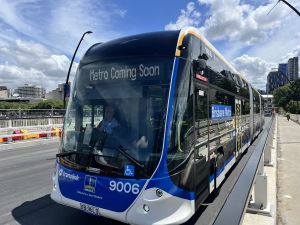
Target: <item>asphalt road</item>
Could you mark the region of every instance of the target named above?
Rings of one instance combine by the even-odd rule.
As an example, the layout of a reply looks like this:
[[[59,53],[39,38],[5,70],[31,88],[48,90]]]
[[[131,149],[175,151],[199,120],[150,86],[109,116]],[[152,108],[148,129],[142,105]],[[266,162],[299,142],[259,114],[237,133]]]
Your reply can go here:
[[[74,209],[60,205],[51,200],[49,194],[51,192],[52,184],[51,177],[54,170],[54,165],[55,155],[58,149],[58,141],[53,143],[41,144],[35,144],[35,146],[25,147],[20,146],[17,148],[5,150],[0,150],[0,224],[45,225],[65,225],[72,224],[76,225],[83,224],[116,224],[116,222],[108,219],[95,217]]]
[[[51,178],[54,170],[55,155],[57,152],[58,144],[57,140],[53,142],[46,142],[36,143],[32,146],[27,147],[20,143],[17,148],[7,149],[0,149],[0,225],[7,224],[36,225],[73,225],[106,224],[122,224],[115,221],[86,214],[78,210],[60,205],[51,200],[49,195],[52,187],[52,182]],[[208,199],[208,203],[198,210],[196,214],[187,224],[207,225],[218,212],[218,210],[226,199],[231,189],[252,152],[257,141],[257,139],[249,149],[247,154],[243,156],[236,168],[232,171],[223,184],[220,193],[216,199]],[[198,219],[201,214],[201,220]]]

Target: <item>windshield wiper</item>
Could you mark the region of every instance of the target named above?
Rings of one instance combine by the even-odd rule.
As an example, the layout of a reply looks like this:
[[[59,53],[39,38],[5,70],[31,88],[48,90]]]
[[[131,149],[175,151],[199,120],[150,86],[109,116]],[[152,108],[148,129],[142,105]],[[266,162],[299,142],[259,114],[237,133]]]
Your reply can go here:
[[[126,151],[129,149],[126,149],[120,145],[118,149],[119,152],[132,162],[137,166],[139,167],[147,174],[146,170],[145,169],[145,165],[140,162],[128,153]]]
[[[84,153],[76,151],[70,151],[66,152],[63,152],[56,154],[56,157],[60,158],[63,157],[70,156],[76,154],[74,155],[84,154]]]
[[[128,153],[126,151],[128,150],[119,145],[119,148],[116,148],[118,151],[130,161],[137,166],[142,169],[143,172],[147,177],[148,175],[144,164],[141,163],[136,159]],[[74,155],[82,155],[86,153],[75,151],[70,151],[68,152],[64,152],[56,154],[56,157],[60,158],[63,157]],[[117,157],[105,155],[99,154],[95,154],[92,149],[88,154],[85,155],[89,155],[90,157],[99,156],[97,157],[110,158],[117,158]],[[108,163],[106,164],[102,162],[103,163],[96,162],[104,166],[111,167],[109,168],[116,169],[120,169],[120,168],[113,166]]]

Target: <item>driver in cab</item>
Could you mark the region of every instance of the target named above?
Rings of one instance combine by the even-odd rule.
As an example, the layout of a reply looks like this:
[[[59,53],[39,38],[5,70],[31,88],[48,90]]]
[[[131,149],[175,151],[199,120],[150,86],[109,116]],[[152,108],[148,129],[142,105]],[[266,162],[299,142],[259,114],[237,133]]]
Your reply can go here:
[[[114,105],[110,104],[108,104],[105,109],[104,115],[104,119],[101,121],[97,127],[100,131],[104,132],[110,135],[114,133],[117,130],[115,129],[120,129],[120,124],[115,117],[115,109]],[[142,136],[141,138],[136,141],[133,142],[133,143],[136,148],[143,149],[148,147],[148,142],[145,136]]]
[[[109,104],[108,106],[107,104],[104,115],[104,119],[101,121],[97,127],[100,131],[103,131],[107,133],[108,134],[112,134],[114,129],[119,127],[120,125],[118,121],[116,120],[114,116],[115,112],[115,107],[114,109],[113,105]]]

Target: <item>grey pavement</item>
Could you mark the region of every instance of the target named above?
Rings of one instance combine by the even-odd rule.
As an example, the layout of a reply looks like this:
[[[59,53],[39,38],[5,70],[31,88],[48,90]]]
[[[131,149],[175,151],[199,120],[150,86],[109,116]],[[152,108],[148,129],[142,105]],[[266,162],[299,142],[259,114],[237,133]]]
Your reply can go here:
[[[72,224],[76,225],[83,224],[116,224],[114,221],[89,215],[68,207],[62,206],[52,201],[49,195],[51,191],[52,185],[51,177],[54,170],[55,155],[58,150],[58,142],[48,143],[40,142],[36,142],[34,146],[22,147],[19,145],[15,145],[16,148],[12,149],[0,150],[0,225],[8,224],[37,225],[65,225]]]
[[[278,188],[277,199],[277,217],[278,225],[300,225],[300,206],[299,202],[300,198],[300,193],[299,189],[300,185],[300,161],[299,163],[300,155],[300,125],[292,121],[287,121],[286,117],[279,117],[278,132],[278,165],[277,184]]]

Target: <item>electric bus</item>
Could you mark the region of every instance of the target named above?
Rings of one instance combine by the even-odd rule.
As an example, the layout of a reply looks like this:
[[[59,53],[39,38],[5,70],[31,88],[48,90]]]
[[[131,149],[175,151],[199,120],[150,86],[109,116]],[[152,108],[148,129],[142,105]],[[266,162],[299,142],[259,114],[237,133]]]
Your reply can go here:
[[[242,155],[262,129],[264,121],[261,108],[262,102],[260,93],[231,65],[222,56],[195,28],[186,28],[179,31],[166,31],[149,33],[131,36],[93,45],[87,51],[81,59],[74,81],[65,117],[61,142],[56,161],[51,198],[58,203],[79,209],[93,215],[106,217],[131,224],[179,224],[188,220],[209,195],[219,189],[226,174]],[[110,119],[105,118],[110,114]]]

